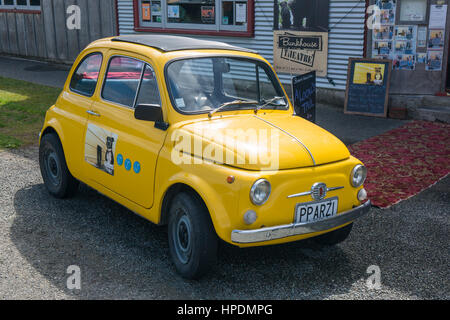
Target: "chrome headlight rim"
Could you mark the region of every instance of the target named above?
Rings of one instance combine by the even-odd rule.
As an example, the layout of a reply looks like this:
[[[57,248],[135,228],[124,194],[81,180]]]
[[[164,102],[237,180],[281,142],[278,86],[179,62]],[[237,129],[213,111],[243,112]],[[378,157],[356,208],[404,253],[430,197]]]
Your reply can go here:
[[[271,185],[269,181],[266,179],[263,178],[256,180],[254,184],[252,186],[250,192],[250,198],[251,202],[255,205],[260,206],[266,203],[268,200],[270,196],[271,192]],[[265,197],[264,201],[260,202],[256,201],[254,196],[256,189],[263,183],[267,183],[269,188],[269,190],[266,197]]]
[[[364,183],[367,177],[367,169],[364,165],[360,164],[358,164],[352,169],[350,177],[350,182],[352,186],[356,188],[361,187]],[[356,183],[354,179],[356,172],[360,169],[362,169],[362,176],[363,176],[360,183]]]

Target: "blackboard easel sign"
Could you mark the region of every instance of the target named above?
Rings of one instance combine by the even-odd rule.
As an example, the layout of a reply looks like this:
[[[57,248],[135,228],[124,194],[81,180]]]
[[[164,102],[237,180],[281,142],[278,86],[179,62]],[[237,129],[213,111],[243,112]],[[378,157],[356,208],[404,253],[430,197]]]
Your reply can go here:
[[[349,58],[347,82],[345,102],[344,113],[374,116],[379,117],[387,117],[387,111],[389,87],[392,64],[392,60],[359,58]]]
[[[317,72],[314,71],[301,75],[293,77],[292,82],[292,89],[294,108],[296,115],[304,118],[314,123],[316,119],[316,73]]]

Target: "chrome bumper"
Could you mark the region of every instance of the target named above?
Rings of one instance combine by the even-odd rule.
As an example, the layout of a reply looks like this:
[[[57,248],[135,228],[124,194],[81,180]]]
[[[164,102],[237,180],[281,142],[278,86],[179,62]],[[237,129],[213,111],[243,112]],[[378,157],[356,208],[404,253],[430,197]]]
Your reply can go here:
[[[331,218],[310,223],[302,223],[282,225],[251,230],[233,230],[231,236],[232,243],[252,243],[268,241],[287,237],[291,236],[307,234],[327,230],[353,221],[369,212],[371,207],[371,202],[369,201],[360,206],[345,212],[339,213],[335,216]]]

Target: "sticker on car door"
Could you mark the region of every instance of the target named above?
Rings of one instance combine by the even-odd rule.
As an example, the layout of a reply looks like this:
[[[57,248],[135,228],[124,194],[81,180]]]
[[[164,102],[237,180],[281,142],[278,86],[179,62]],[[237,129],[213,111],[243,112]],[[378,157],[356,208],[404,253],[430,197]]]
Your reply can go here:
[[[114,175],[114,167],[115,151],[118,135],[105,129],[90,123],[87,128],[85,143],[85,161],[97,168],[111,175]]]

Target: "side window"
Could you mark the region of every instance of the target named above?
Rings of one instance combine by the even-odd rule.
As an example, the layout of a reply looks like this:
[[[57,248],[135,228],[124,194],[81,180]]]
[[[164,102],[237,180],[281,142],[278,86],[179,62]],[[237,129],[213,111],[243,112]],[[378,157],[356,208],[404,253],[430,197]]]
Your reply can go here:
[[[102,62],[102,53],[94,53],[89,55],[82,60],[78,66],[71,79],[70,85],[70,89],[76,92],[87,96],[91,96],[94,94],[98,79],[98,77]]]
[[[129,107],[134,107],[134,103],[141,77],[144,64],[143,62],[130,58],[117,56],[110,59],[109,65],[104,84],[102,95],[103,99]]]
[[[139,91],[137,100],[135,105],[144,104],[148,104],[159,105],[161,104],[159,92],[158,88],[155,74],[152,68],[148,65],[146,65],[141,85]]]

